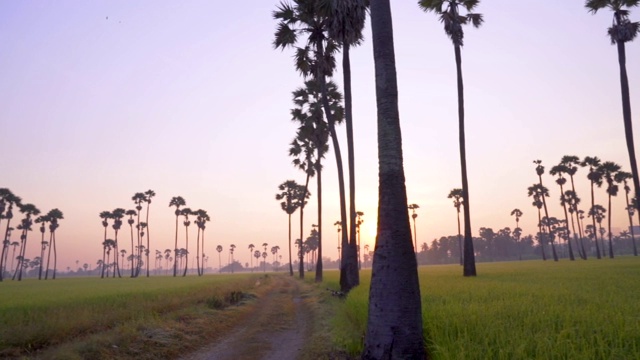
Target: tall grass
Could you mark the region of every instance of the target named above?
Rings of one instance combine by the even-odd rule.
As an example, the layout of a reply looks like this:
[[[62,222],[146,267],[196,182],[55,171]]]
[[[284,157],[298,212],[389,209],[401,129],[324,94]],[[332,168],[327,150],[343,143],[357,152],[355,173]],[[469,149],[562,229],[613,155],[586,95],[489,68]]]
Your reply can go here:
[[[478,278],[464,278],[460,267],[456,265],[419,267],[423,312],[424,334],[430,354],[436,359],[640,359],[640,258],[620,257],[614,260],[562,261],[557,263],[536,261],[478,264]],[[366,323],[370,272],[362,271],[361,286],[351,292],[345,302],[340,305],[333,323],[333,332],[339,345],[353,355],[361,352]]]
[[[216,308],[229,296],[252,288],[258,276],[243,275],[223,276],[212,276],[178,278],[170,277],[106,279],[84,278],[67,278],[44,282],[35,280],[2,283],[0,289],[0,357],[27,353],[59,344],[74,338],[113,329],[126,323],[139,324],[156,320],[164,314],[174,313],[197,304],[212,304],[209,308]]]

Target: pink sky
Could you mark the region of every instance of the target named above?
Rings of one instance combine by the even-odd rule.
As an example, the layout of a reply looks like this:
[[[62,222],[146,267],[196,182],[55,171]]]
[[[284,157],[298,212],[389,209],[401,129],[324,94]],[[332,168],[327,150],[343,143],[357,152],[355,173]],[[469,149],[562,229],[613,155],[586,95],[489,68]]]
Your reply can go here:
[[[296,129],[290,120],[291,92],[303,82],[293,68],[292,51],[274,51],[271,45],[276,22],[270,17],[278,2],[261,0],[252,2],[172,1],[0,1],[0,161],[0,184],[44,211],[57,207],[65,213],[58,235],[61,270],[76,262],[94,264],[101,256],[102,228],[98,213],[118,207],[133,208],[132,194],[152,188],[157,194],[151,209],[151,250],[173,248],[174,218],[168,203],[172,196],[184,196],[189,207],[206,209],[213,219],[207,228],[207,255],[218,245],[238,245],[236,259],[249,263],[249,243],[287,246],[287,218],[274,198],[278,184],[290,178],[303,182],[303,174],[292,167],[286,151]],[[465,84],[468,162],[473,232],[477,237],[479,227],[516,227],[510,212],[516,207],[525,212],[521,224],[526,234],[533,233],[537,218],[525,189],[536,181],[533,159],[542,159],[548,170],[564,155],[597,156],[629,168],[623,129],[616,48],[610,44],[605,31],[611,23],[611,13],[588,14],[581,1],[483,1],[478,8],[487,21],[481,29],[466,29],[463,66]],[[419,204],[418,243],[456,233],[455,210],[446,194],[460,185],[454,51],[435,15],[423,13],[413,1],[392,1],[408,201]],[[358,209],[364,212],[363,242],[373,245],[377,210],[376,110],[370,28],[366,28],[364,45],[352,51]],[[325,255],[337,257],[334,222],[339,218],[335,160],[330,152],[323,172]],[[640,42],[626,44],[634,120],[640,111],[637,91],[640,80]],[[551,191],[550,216],[563,217],[558,202],[559,190],[549,175],[544,178]],[[627,226],[621,195],[614,202],[614,226],[621,230]],[[577,190],[585,205],[589,201],[585,170],[579,170]],[[27,257],[38,256],[39,231],[30,234]],[[307,225],[315,222],[315,198],[307,206]],[[604,187],[597,192],[597,202],[605,205]],[[346,163],[346,140],[340,141]],[[343,84],[339,70],[335,82]],[[637,9],[631,19],[640,19]]]

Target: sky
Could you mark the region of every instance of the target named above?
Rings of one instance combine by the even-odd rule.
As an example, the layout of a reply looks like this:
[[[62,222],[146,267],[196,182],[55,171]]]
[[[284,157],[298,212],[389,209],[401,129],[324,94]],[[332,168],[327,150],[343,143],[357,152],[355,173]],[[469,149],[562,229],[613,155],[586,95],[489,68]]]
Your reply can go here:
[[[212,220],[207,226],[205,251],[212,267],[218,267],[214,246],[236,244],[236,260],[249,263],[249,244],[287,247],[287,216],[274,198],[279,184],[289,179],[304,183],[304,174],[293,167],[287,150],[297,128],[290,118],[291,92],[304,83],[293,67],[292,50],[274,50],[272,43],[276,24],[271,15],[279,2],[266,0],[238,1],[25,1],[0,1],[0,184],[44,212],[57,207],[65,213],[57,237],[60,270],[87,262],[93,266],[102,255],[103,228],[98,213],[120,207],[133,209],[132,194],[154,189],[150,218],[151,250],[173,249],[175,217],[168,205],[173,196],[183,196],[189,208],[207,210]],[[468,168],[472,232],[476,237],[480,227],[516,227],[510,212],[517,207],[524,212],[520,225],[525,235],[534,233],[538,217],[526,190],[537,180],[533,159],[541,159],[548,170],[564,155],[595,156],[629,168],[622,117],[617,52],[605,33],[613,17],[606,9],[594,15],[585,10],[583,1],[496,0],[481,2],[476,11],[485,15],[482,28],[466,28],[462,60],[464,77]],[[393,20],[405,173],[409,203],[418,203],[417,243],[457,233],[455,209],[446,194],[460,185],[455,65],[453,48],[435,14],[421,12],[415,1],[391,1]],[[351,52],[356,163],[357,209],[363,212],[362,244],[374,245],[378,197],[375,85],[371,30],[367,22],[364,44]],[[323,235],[325,256],[337,259],[338,184],[333,150],[323,163]],[[640,111],[640,41],[626,44],[634,126]],[[548,172],[543,179],[550,190],[549,215],[562,218],[558,189]],[[619,231],[628,227],[622,195],[614,200],[613,227]],[[585,168],[578,171],[577,191],[585,205],[589,199]],[[28,240],[27,257],[37,257],[40,232],[35,227]],[[315,224],[315,184],[304,221]],[[343,159],[346,165],[345,127],[338,128]],[[596,203],[607,204],[604,188],[596,190]],[[338,69],[334,79],[342,88],[342,71]],[[633,10],[630,18],[640,20],[640,10]],[[195,245],[195,226],[191,226],[191,246]],[[178,245],[184,247],[183,228]]]

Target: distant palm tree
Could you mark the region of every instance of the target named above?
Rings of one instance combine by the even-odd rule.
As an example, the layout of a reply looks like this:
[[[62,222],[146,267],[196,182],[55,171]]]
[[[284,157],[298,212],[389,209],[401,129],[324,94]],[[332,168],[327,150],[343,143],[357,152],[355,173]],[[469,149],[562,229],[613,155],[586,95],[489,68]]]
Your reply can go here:
[[[16,258],[15,254],[16,250],[16,248],[20,247],[20,243],[16,241],[13,242],[9,245],[13,247],[12,252],[12,256],[11,269],[15,268],[14,267],[14,261]]]
[[[137,235],[138,261],[138,265],[137,263],[136,268],[135,277],[139,276],[142,258],[142,251],[141,253],[142,245],[142,240],[140,236],[140,221],[141,223],[140,217],[142,213],[142,207],[143,209],[142,203],[147,201],[145,194],[141,192],[137,192],[131,198],[136,206],[134,207],[137,211],[137,218],[136,227],[138,230]]]
[[[33,204],[19,204],[18,207],[20,212],[25,215],[17,229],[22,229],[21,240],[21,246],[20,244],[21,251],[20,255],[22,260],[19,261],[18,268],[19,268],[18,275],[18,281],[22,280],[23,269],[26,263],[25,260],[26,247],[27,243],[28,232],[32,230],[31,225],[32,227],[33,222],[32,217],[40,214],[40,210],[36,208]],[[14,272],[14,279],[16,275]]]
[[[221,265],[221,255],[220,257],[222,250],[223,252],[223,247],[220,245],[219,244],[216,248],[216,250],[219,254],[219,271],[220,273],[222,268]]]
[[[234,253],[236,246],[237,245],[231,244],[229,247],[230,257],[230,261],[231,273],[235,272],[234,271],[234,264],[235,262],[234,257]]]
[[[560,194],[561,192],[560,201],[562,207],[563,207],[565,218],[565,223],[568,224],[569,220],[567,208],[567,202],[565,198],[564,191],[564,186],[566,183],[566,178],[562,175],[568,172],[568,167],[561,163],[561,164],[553,166],[550,171],[550,175],[558,175],[556,182],[560,187]],[[570,239],[570,232],[567,224],[565,235],[564,233],[563,235],[566,239],[568,246],[569,252],[569,256],[571,261],[575,261],[573,250]]]
[[[621,170],[621,166],[615,163],[607,161],[601,164],[599,168],[604,178],[607,183],[608,205],[608,229],[609,251],[609,257],[614,258],[612,242],[611,222],[612,218],[611,197],[617,195],[619,188],[614,182],[614,178],[616,173]]]
[[[337,227],[338,239],[338,248],[337,246],[338,254],[338,263],[340,266],[341,260],[341,240],[340,235],[342,228],[341,222],[339,220],[334,223],[335,224],[333,225]]]
[[[121,249],[120,252],[123,266],[125,269],[126,271],[125,259],[127,251],[126,249]]]
[[[533,197],[533,201],[532,205],[538,209],[538,238],[540,245],[543,261],[546,261],[545,245],[545,241],[543,225],[541,211],[543,207],[543,203],[542,198],[549,196],[548,189],[540,184],[534,184],[528,188],[528,196]]]
[[[139,276],[140,271],[145,264],[143,260],[143,253],[148,260],[148,255],[151,249],[147,249],[145,245],[143,245],[144,237],[146,233],[145,233],[147,226],[147,222],[140,222],[137,226],[140,241],[140,245],[138,247],[138,264],[137,262],[135,277]]]
[[[515,208],[515,209],[511,211],[511,216],[515,216],[516,225],[515,230],[514,228],[513,235],[518,249],[519,259],[520,260],[522,260],[522,258],[520,246],[519,242],[521,234],[521,229],[519,226],[519,221],[523,214],[521,210],[517,208]]]
[[[603,229],[602,226],[602,221],[606,217],[605,212],[606,214],[606,209],[602,206],[596,203],[589,211],[588,216],[592,217],[598,224],[599,229],[600,229],[602,245],[603,255],[604,257],[606,254],[604,244],[604,240],[602,236]],[[598,251],[598,239],[597,235],[598,231],[597,231],[595,226],[593,226],[593,232],[595,237],[596,249]]]
[[[417,212],[416,214],[416,209],[418,209],[420,205],[413,203],[415,204],[412,204],[408,205],[408,209],[412,211],[411,217],[413,221],[414,245],[414,251],[417,257],[418,250],[417,243],[417,234],[416,219],[418,216]]]
[[[289,265],[290,275],[293,276],[292,254],[291,249],[291,217],[292,215],[310,195],[308,191],[304,193],[305,189],[293,180],[287,180],[278,186],[279,193],[276,194],[275,199],[282,202],[280,204],[283,211],[288,214],[288,239],[289,261]]]
[[[253,254],[255,246],[254,244],[250,244],[248,247],[248,248],[250,251],[250,256],[251,268],[251,272],[253,272],[253,263],[252,265],[253,258]]]
[[[115,266],[113,274],[115,278],[116,271],[119,278],[121,278],[120,267],[118,259],[119,248],[118,243],[118,233],[122,226],[122,218],[126,215],[126,210],[122,208],[116,208],[111,212],[114,222],[112,226],[114,233],[114,258]]]
[[[197,261],[198,275],[201,276],[204,274],[204,247],[206,224],[210,219],[210,217],[205,210],[199,208],[194,214],[196,217],[195,223],[198,227],[197,249],[197,253],[196,257]],[[201,232],[201,237],[199,236]],[[202,261],[202,266],[200,265]]]
[[[185,264],[183,273],[183,277],[186,276],[188,268],[188,250],[189,242],[188,229],[191,223],[189,219],[189,215],[193,215],[195,213],[189,208],[184,208],[181,210],[181,214],[184,218],[183,224],[185,227],[186,244],[185,248],[187,252],[185,255]]]
[[[265,273],[266,271],[266,259],[267,255],[268,255],[266,251],[265,250],[262,254],[263,262],[263,267]]]
[[[534,164],[536,164],[536,173],[539,178],[539,186],[545,189],[542,182],[542,176],[544,173],[544,166],[541,165],[541,160],[533,160]],[[541,196],[541,198],[545,215],[543,219],[549,219],[549,216],[546,203],[546,197],[548,197],[548,189],[547,191],[547,195]],[[547,229],[548,233],[553,240],[553,236],[550,226],[552,224],[548,221],[543,221],[544,224],[547,224]],[[551,243],[554,261],[558,261],[557,255],[555,249],[554,243],[551,239]]]
[[[44,259],[44,253],[50,242],[45,241],[46,225],[49,221],[48,215],[40,215],[35,219],[35,223],[41,224],[39,229],[41,233],[41,252],[40,259]],[[38,279],[41,280],[43,271],[44,262],[40,260],[39,266],[39,270]]]
[[[636,198],[640,197],[640,184],[633,137],[631,107],[629,85],[626,67],[626,56],[625,43],[633,41],[637,37],[640,32],[640,22],[630,22],[629,15],[631,8],[640,6],[640,0],[587,0],[585,5],[589,11],[594,14],[599,10],[607,8],[613,11],[613,24],[608,30],[608,34],[613,44],[617,45],[619,63],[623,118],[627,148],[629,156]]]
[[[627,213],[629,218],[629,222],[630,236],[632,240],[634,256],[638,256],[637,248],[635,240],[633,225],[633,216],[635,212],[635,207],[631,203],[629,198],[629,194],[631,190],[628,184],[628,180],[632,178],[632,174],[627,172],[619,171],[615,174],[614,178],[617,183],[622,183],[625,193],[625,201]]]
[[[259,259],[261,256],[261,252],[259,250],[255,250],[254,252],[254,256],[257,260],[257,264],[259,267]]]
[[[459,252],[459,261],[460,265],[464,265],[463,258],[463,249],[461,229],[460,216],[460,209],[464,204],[464,197],[463,199],[464,194],[461,188],[453,188],[448,195],[448,198],[453,199],[453,204],[456,209],[457,215],[458,244]]]
[[[152,201],[152,198],[156,196],[156,194],[153,190],[149,189],[144,194],[144,200],[147,204],[146,213],[146,219],[145,221],[147,225],[147,249],[150,249],[150,240],[149,219],[149,211],[150,205]],[[149,271],[149,261],[148,252],[147,254],[147,259],[146,276],[148,277],[150,276]]]
[[[135,275],[134,272],[135,248],[133,240],[134,239],[133,230],[133,225],[136,221],[132,217],[137,215],[137,214],[136,210],[129,209],[124,214],[130,217],[127,221],[130,227],[131,237],[131,253],[130,258],[131,263],[130,265],[131,271],[131,275],[132,279]]]
[[[180,196],[176,197],[173,197],[170,201],[169,207],[174,206],[176,207],[175,211],[176,221],[175,243],[174,246],[174,267],[173,276],[175,277],[177,276],[178,250],[178,221],[181,214],[180,207],[186,205],[185,200]]]
[[[47,215],[50,221],[49,228],[51,236],[50,246],[48,252],[46,270],[45,277],[45,281],[48,277],[49,265],[50,261],[51,249],[53,249],[54,257],[53,270],[52,279],[56,279],[57,265],[57,259],[56,236],[56,231],[59,227],[59,220],[64,219],[63,214],[59,209],[55,208],[50,210]]]
[[[13,207],[21,205],[21,198],[17,197],[7,188],[0,188],[0,207],[2,211],[0,211],[0,220],[4,217],[7,221],[2,243],[2,252],[0,255],[0,283],[4,278],[4,273],[6,266],[9,246],[13,246],[10,242],[10,236],[11,232],[14,228],[11,225],[11,221],[13,217]],[[13,262],[16,256],[13,256],[11,269],[13,269]],[[15,246],[14,251],[15,253]]]
[[[464,204],[465,238],[464,265],[463,276],[476,276],[475,261],[472,242],[470,215],[469,191],[467,175],[465,135],[464,124],[465,115],[464,108],[464,92],[463,87],[461,49],[463,45],[464,32],[462,26],[467,24],[471,24],[478,29],[484,21],[482,14],[472,12],[478,4],[480,0],[419,0],[419,6],[426,12],[433,12],[439,16],[440,20],[444,25],[445,32],[452,42],[454,47],[457,75],[458,107],[459,133],[459,140],[462,180],[462,185]],[[460,12],[461,8],[465,9],[467,14],[463,16]]]
[[[361,267],[361,240],[360,242],[361,226],[364,221],[362,218],[364,215],[364,213],[360,211],[356,211],[357,219],[356,223],[357,239],[357,249],[358,269],[362,268]],[[320,239],[319,235],[320,233],[318,230],[318,243],[320,243]]]
[[[571,184],[571,189],[576,196],[577,197],[574,180],[574,176],[577,172],[578,168],[581,164],[580,158],[576,156],[570,155],[566,155],[562,157],[560,164],[565,165],[566,169],[566,173],[569,175]],[[583,233],[582,232],[582,225],[580,224],[580,220],[577,216],[581,211],[576,204],[575,208],[576,216],[576,219],[578,223],[578,232],[581,245],[582,249],[582,256],[586,261],[586,253],[584,253],[584,248],[582,244]],[[576,233],[574,229],[574,237]]]
[[[601,163],[600,159],[597,157],[592,157],[586,156],[580,165],[583,167],[589,167],[589,172],[587,177],[590,181],[591,197],[591,210],[595,207],[594,185],[601,187],[603,183],[603,175],[600,171],[599,167]],[[597,259],[601,259],[601,254],[600,249],[598,243],[597,231],[594,231],[595,240],[596,248],[596,253]],[[595,230],[596,228],[596,219],[592,215],[592,225]]]
[[[570,214],[572,230],[575,238],[576,231],[575,228],[574,217],[578,223],[578,229],[580,229],[580,220],[578,217],[580,211],[583,211],[578,209],[578,205],[581,201],[580,199],[573,190],[566,190],[562,196],[561,201],[567,203],[569,214]],[[580,255],[582,259],[587,260],[587,255],[585,249],[583,239],[582,232],[583,231],[579,230],[581,236],[576,241],[577,247]]]

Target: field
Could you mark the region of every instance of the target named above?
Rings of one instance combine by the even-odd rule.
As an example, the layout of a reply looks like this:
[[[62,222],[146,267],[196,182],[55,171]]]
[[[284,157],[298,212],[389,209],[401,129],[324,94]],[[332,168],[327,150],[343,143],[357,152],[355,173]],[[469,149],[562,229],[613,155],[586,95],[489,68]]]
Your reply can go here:
[[[640,359],[640,258],[620,257],[615,259],[549,262],[533,261],[477,264],[479,277],[464,278],[458,265],[419,267],[426,344],[433,359]],[[176,358],[208,344],[217,342],[241,323],[255,323],[256,331],[273,330],[253,318],[257,303],[283,291],[275,284],[282,284],[275,275],[231,275],[177,278],[167,277],[108,279],[84,278],[0,283],[0,358],[31,357],[48,359],[99,358]],[[326,288],[338,289],[338,271],[326,271],[323,284],[313,284],[313,276],[308,276],[306,287],[310,289],[305,298],[313,314],[314,323],[303,358],[312,359],[356,355],[361,351],[366,324],[370,269],[361,272],[361,286],[353,290],[344,302],[331,296]]]
[[[563,261],[557,263],[537,261],[498,263],[479,263],[477,278],[464,278],[458,265],[421,267],[419,271],[421,286],[424,332],[430,354],[437,359],[640,359],[640,258],[620,257],[613,260]],[[352,355],[361,351],[366,318],[369,272],[362,272],[362,286],[352,292],[338,310],[333,323],[334,339]]]

